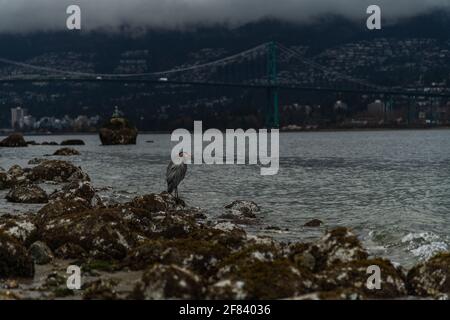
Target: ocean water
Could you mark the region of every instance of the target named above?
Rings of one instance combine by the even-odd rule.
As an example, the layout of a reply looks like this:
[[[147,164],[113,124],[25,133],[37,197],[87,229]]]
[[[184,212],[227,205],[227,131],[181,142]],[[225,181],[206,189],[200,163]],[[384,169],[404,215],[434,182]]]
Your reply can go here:
[[[350,226],[374,255],[383,256],[408,267],[438,251],[450,249],[450,130],[416,131],[377,131],[286,133],[280,134],[280,170],[276,176],[260,176],[260,167],[252,165],[190,165],[186,178],[180,187],[180,195],[188,204],[204,208],[213,220],[221,214],[225,205],[236,199],[250,199],[261,205],[260,222],[246,228],[252,233],[271,236],[283,241],[307,241],[317,238],[327,229],[336,226]],[[127,201],[137,195],[163,191],[165,187],[165,171],[170,157],[171,143],[169,134],[147,134],[139,136],[137,146],[101,146],[97,135],[68,136],[27,136],[27,140],[60,142],[71,138],[84,139],[86,146],[76,146],[82,155],[67,158],[87,172],[105,200],[121,202]],[[31,146],[27,148],[0,148],[0,166],[7,169],[15,163],[25,167],[30,159],[53,153],[59,146]],[[9,204],[4,199],[5,191],[0,191],[0,214],[9,213],[35,212],[40,206]],[[325,222],[322,228],[306,228],[302,225],[314,217]],[[49,185],[45,188],[49,190],[58,186]],[[273,230],[266,227],[277,227],[282,230]]]

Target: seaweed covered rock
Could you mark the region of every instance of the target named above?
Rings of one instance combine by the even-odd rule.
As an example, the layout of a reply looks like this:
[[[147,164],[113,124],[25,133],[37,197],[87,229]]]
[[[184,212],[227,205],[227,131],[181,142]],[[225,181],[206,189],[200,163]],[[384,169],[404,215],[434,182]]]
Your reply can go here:
[[[34,158],[28,161],[29,166],[30,165],[36,165],[41,163],[46,160],[44,159],[38,158]]]
[[[76,244],[72,243],[65,243],[56,249],[54,252],[55,257],[62,259],[83,259],[87,257],[88,253],[80,246]]]
[[[22,134],[18,133],[13,133],[1,141],[0,142],[0,147],[26,147],[28,146]]]
[[[137,283],[130,298],[137,299],[159,300],[164,299],[201,299],[203,292],[203,286],[200,277],[188,270],[175,265],[166,265],[156,264],[147,270],[142,276],[142,280]]]
[[[39,239],[47,244],[52,250],[56,250],[68,243],[76,245],[82,248],[92,257],[99,259],[123,259],[127,253],[137,242],[139,235],[141,219],[132,211],[119,208],[102,208],[100,209],[91,209],[76,213],[64,213],[56,215],[41,216],[38,223],[38,233]]]
[[[30,174],[31,178],[35,181],[46,181],[67,182],[72,176],[77,174],[82,175],[82,170],[78,167],[69,162],[65,161],[57,160],[46,160],[41,163],[32,169]]]
[[[167,193],[160,194],[150,194],[136,197],[128,204],[134,207],[143,209],[152,212],[156,212],[165,211],[171,209],[177,209],[177,204],[176,200]],[[182,207],[185,206],[183,201]]]
[[[321,220],[317,219],[313,219],[304,224],[305,227],[319,227],[324,223]]]
[[[72,139],[68,140],[65,140],[61,142],[61,146],[68,146],[81,145],[85,145],[85,142],[83,140],[77,139]]]
[[[73,198],[69,199],[58,199],[52,200],[44,206],[39,210],[36,218],[41,224],[46,223],[49,219],[53,219],[59,217],[63,215],[68,215],[82,212],[87,210],[91,208],[88,202],[81,198]]]
[[[8,173],[4,172],[0,172],[0,190],[2,190],[9,189],[13,184],[12,178]]]
[[[96,192],[90,181],[75,180],[63,186],[62,190],[55,192],[50,195],[50,200],[64,199],[69,200],[79,198],[86,200],[90,204],[93,200],[96,195]]]
[[[204,276],[212,276],[217,272],[219,263],[233,252],[235,245],[233,242],[222,241],[219,239],[214,239],[214,235],[209,235],[200,236],[198,231],[192,237],[175,239],[159,239],[146,241],[135,249],[131,251],[125,260],[124,264],[134,270],[144,269],[145,267],[160,263],[165,265],[170,264],[174,264],[193,271]]]
[[[100,279],[89,283],[84,286],[83,299],[86,300],[115,300],[119,298],[115,288],[117,285],[116,281],[109,279]]]
[[[80,155],[80,152],[72,148],[63,148],[56,150],[53,155],[56,156],[67,156]]]
[[[363,260],[367,259],[368,255],[367,251],[363,247],[361,243],[358,239],[349,229],[342,227],[338,227],[326,233],[315,245],[310,248],[312,255],[316,258],[317,262],[316,267],[320,270],[332,266],[337,263],[344,263],[359,260]]]
[[[10,182],[10,186],[13,186],[21,184],[26,184],[30,182],[28,177],[29,171],[29,169],[24,169],[20,166],[18,165],[14,165],[6,172],[9,177]]]
[[[25,244],[29,244],[35,236],[37,228],[34,222],[34,217],[35,216],[31,215],[24,214],[19,216],[17,215],[0,215],[0,233],[2,232],[7,235],[11,236],[20,242]]]
[[[281,299],[313,291],[315,290],[313,274],[305,270],[301,270],[294,266],[289,260],[283,258],[279,258],[269,261],[264,261],[258,260],[251,262],[238,262],[228,267],[224,267],[220,272],[221,276],[219,280],[210,288],[208,296],[214,299]]]
[[[260,211],[259,207],[256,203],[252,201],[240,200],[235,200],[230,204],[226,205],[225,208],[233,213],[238,215],[242,215],[248,218],[256,218],[256,213]]]
[[[50,248],[44,243],[40,241],[39,241],[32,243],[28,250],[30,255],[35,262],[36,264],[41,265],[47,264],[51,262],[53,259],[53,254]]]
[[[25,185],[19,185],[12,188],[5,198],[10,202],[17,203],[35,204],[48,203],[48,196],[44,190],[38,186],[33,184],[27,184]]]
[[[259,244],[257,243],[246,246],[240,250],[230,255],[220,263],[220,268],[215,277],[211,279],[217,281],[208,289],[208,297],[215,299],[277,299],[286,298],[314,291],[316,288],[313,274],[309,270],[300,268],[293,264],[290,260],[283,256],[282,248],[277,244]]]
[[[237,200],[225,206],[226,212],[220,216],[220,218],[230,220],[235,223],[242,224],[250,224],[254,223],[254,222],[257,217],[257,213],[261,210],[256,203],[252,201]]]
[[[439,253],[430,259],[415,266],[408,272],[407,279],[408,287],[411,294],[421,296],[428,296],[435,297],[443,294],[450,295],[450,253]]]
[[[359,297],[381,299],[387,299],[406,296],[407,294],[405,278],[401,270],[397,269],[389,260],[379,259],[360,260],[343,263],[339,263],[331,267],[317,275],[318,283],[321,290],[325,292],[338,292],[343,293],[342,289],[345,289],[346,294],[353,293]],[[369,289],[367,282],[370,275],[367,271],[370,266],[375,266],[380,268],[380,288]]]
[[[0,231],[0,278],[19,277],[33,277],[34,273],[34,264],[26,249],[20,242],[6,234]]]
[[[130,123],[127,119],[119,117],[113,117],[101,128],[99,133],[101,141],[103,145],[123,145],[136,144],[138,130],[133,126]]]

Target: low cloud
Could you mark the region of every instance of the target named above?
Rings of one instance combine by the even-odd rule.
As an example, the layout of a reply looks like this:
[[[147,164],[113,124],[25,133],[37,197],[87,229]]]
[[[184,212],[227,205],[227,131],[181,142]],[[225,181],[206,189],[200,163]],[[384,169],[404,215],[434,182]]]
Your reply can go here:
[[[0,32],[24,32],[44,30],[56,30],[65,28],[67,15],[65,10],[69,5],[76,4],[82,8],[82,27],[89,30],[102,28],[108,30],[113,30],[125,25],[142,28],[183,28],[200,24],[208,24],[225,23],[231,26],[236,26],[269,17],[292,22],[307,23],[321,16],[331,14],[344,16],[353,19],[363,19],[366,15],[366,8],[372,4],[378,4],[382,9],[383,17],[389,19],[395,19],[407,17],[437,9],[450,9],[450,0],[444,0],[299,0],[31,0],[0,0]]]

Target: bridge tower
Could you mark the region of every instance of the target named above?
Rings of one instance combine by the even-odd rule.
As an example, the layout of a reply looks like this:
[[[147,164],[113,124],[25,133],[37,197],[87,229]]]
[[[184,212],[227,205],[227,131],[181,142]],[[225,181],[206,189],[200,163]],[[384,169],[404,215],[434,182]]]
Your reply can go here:
[[[277,48],[275,42],[271,42],[267,45],[268,55],[268,62],[267,75],[269,84],[268,85],[268,100],[265,118],[266,118],[266,126],[269,130],[273,128],[278,129],[279,127],[279,104],[278,87],[277,64]]]

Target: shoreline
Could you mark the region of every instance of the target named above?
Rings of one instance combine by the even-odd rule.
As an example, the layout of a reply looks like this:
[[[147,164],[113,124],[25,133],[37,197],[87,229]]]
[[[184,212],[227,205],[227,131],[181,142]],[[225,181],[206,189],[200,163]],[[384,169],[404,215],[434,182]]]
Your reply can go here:
[[[8,258],[0,268],[0,288],[0,299],[232,299],[406,299],[413,297],[448,299],[450,272],[450,253],[439,253],[426,262],[419,262],[409,270],[393,263],[388,259],[371,256],[354,233],[349,228],[339,227],[328,230],[317,240],[309,242],[279,242],[270,237],[259,237],[247,233],[241,226],[257,222],[261,209],[252,201],[235,201],[225,207],[227,213],[217,218],[210,218],[199,208],[194,208],[166,193],[141,195],[125,203],[109,204],[101,202],[87,172],[67,161],[57,160],[45,160],[29,168],[15,166],[0,174],[1,189],[9,189],[8,199],[19,202],[35,201],[42,203],[41,209],[29,214],[0,216],[0,255]],[[79,291],[66,288],[67,265],[78,265],[83,271],[83,285]],[[383,281],[380,291],[366,288],[367,269],[374,265],[380,268]],[[46,196],[38,186],[38,182],[48,182],[59,189]],[[313,228],[321,225],[321,221],[313,220],[307,226]],[[446,282],[442,282],[442,274],[447,278]]]

